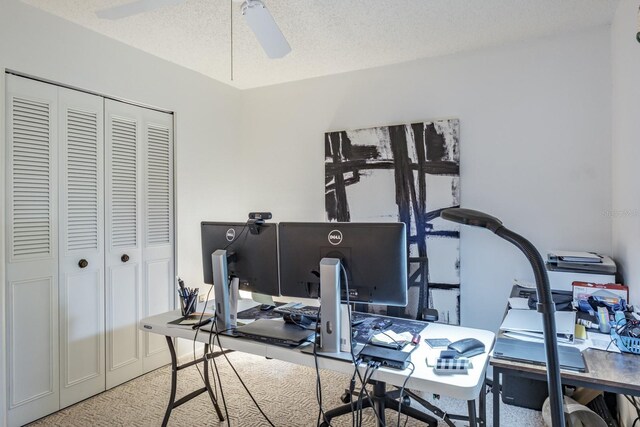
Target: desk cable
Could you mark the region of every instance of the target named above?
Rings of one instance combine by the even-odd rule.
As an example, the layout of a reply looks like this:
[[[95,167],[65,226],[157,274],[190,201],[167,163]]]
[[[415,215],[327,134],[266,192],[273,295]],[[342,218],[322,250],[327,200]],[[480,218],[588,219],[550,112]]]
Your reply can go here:
[[[634,420],[631,427],[636,427],[636,422],[637,424],[640,420],[640,405],[634,396],[632,396],[624,395],[624,396],[630,403],[634,408],[636,411],[637,416]]]
[[[356,359],[351,341],[352,337],[349,336],[350,352],[354,366],[354,376],[356,373],[363,387],[365,393],[368,399],[373,402],[369,393],[366,388],[366,384],[367,382],[360,373],[359,368],[358,370],[359,363]],[[346,269],[342,263],[340,263],[341,271],[344,277],[346,294],[346,299],[348,308],[347,312],[348,314],[349,330],[351,334],[351,320],[352,322],[351,314],[350,305],[351,307],[350,298],[350,293],[349,282],[347,273]],[[373,410],[379,424],[383,426],[386,424],[380,417],[377,412],[378,411]],[[352,424],[356,424],[352,414]],[[355,389],[355,383],[354,386]]]
[[[211,286],[208,291],[206,296],[205,303],[197,323],[201,324],[206,310],[206,303],[209,299],[210,294],[214,286]],[[196,353],[196,346],[197,338],[200,328],[196,328],[195,333],[193,340],[193,360],[197,360]],[[195,364],[197,370],[203,382],[205,382],[204,377],[200,369],[199,364]],[[214,377],[214,386],[216,400],[218,396],[216,383]],[[202,357],[207,357],[206,352]],[[214,319],[215,323],[215,316]]]
[[[313,341],[313,347],[314,363],[316,374],[316,399],[319,406],[319,410],[317,419],[316,426],[320,426],[320,419],[322,418],[323,422],[330,426],[331,424],[327,420],[323,409],[322,398],[322,392],[321,379],[319,369],[317,351],[317,342],[318,338],[317,335]],[[316,334],[318,333],[319,323],[321,313],[321,309],[320,307],[316,320]]]
[[[253,402],[258,410],[267,422],[271,427],[276,427],[273,423],[262,409],[248,388],[238,372],[224,351],[222,351],[223,348],[220,339],[220,334],[235,329],[233,328],[229,328],[218,332],[217,324],[214,326],[215,330],[215,334],[214,339],[217,339],[218,346],[221,350],[222,354],[233,371],[243,387]],[[227,410],[226,403],[224,400],[224,395],[222,392],[222,386],[221,381],[220,386],[222,398],[225,408],[225,413]],[[230,427],[230,421],[227,413],[227,419]],[[220,376],[218,374],[218,379],[220,380]],[[212,358],[213,361],[216,358]],[[216,369],[217,372],[217,366]]]
[[[197,323],[201,324],[206,310],[206,305],[209,299],[213,286],[210,286],[206,296],[204,306]],[[237,239],[234,240],[225,246],[224,251],[238,241],[240,237],[244,234],[248,225],[248,222],[244,224],[244,225]],[[197,328],[193,340],[193,359],[196,360],[196,343],[200,328]],[[218,393],[215,374],[213,380],[214,390],[214,395],[217,400],[218,398]],[[205,381],[202,373],[198,364],[195,364],[196,368],[203,382]],[[212,358],[215,367],[216,375],[218,375],[218,372],[215,360],[215,358]],[[211,348],[212,343],[210,334],[209,341],[209,345]],[[222,399],[225,404],[225,413],[226,411],[226,403],[223,395]],[[215,314],[214,312],[213,322],[215,325]],[[203,357],[207,357],[207,355],[203,353]],[[227,418],[228,420],[228,413]]]
[[[213,363],[215,372],[214,379],[214,385],[217,379],[219,387],[221,399],[223,403],[223,407],[225,412],[225,416],[229,427],[231,426],[231,423],[225,398],[220,374],[217,366],[216,357],[212,357],[211,359]],[[209,348],[211,349],[214,344],[212,344],[212,338],[215,336],[212,330],[209,335]],[[214,318],[213,324],[216,330],[216,335],[218,334],[217,329],[217,324],[215,320],[215,310],[214,312]],[[224,355],[224,350],[220,346],[220,350]],[[217,392],[217,387],[215,391]],[[217,399],[217,393],[216,397]]]
[[[400,395],[398,411],[397,423],[397,427],[401,426],[400,425],[401,415],[401,411],[404,398],[404,393],[405,387],[409,379],[413,374],[416,368],[413,362],[410,361],[408,362],[411,367],[411,371],[407,377],[406,377],[400,390]],[[405,420],[404,425],[405,427],[408,421],[409,415],[407,413]]]
[[[360,391],[358,397],[355,414],[355,424],[354,422],[355,427],[358,427],[362,425],[362,410],[363,410],[362,406],[363,396],[366,391],[366,384],[368,380],[369,382],[370,377],[373,373],[373,366],[374,366],[373,362],[368,362],[367,367],[364,373],[364,381],[362,382]]]
[[[384,420],[381,420],[375,409],[373,402],[366,389],[366,385],[371,379],[376,370],[381,366],[381,362],[375,362],[371,361],[368,362],[364,377],[364,383],[363,383],[358,397],[357,412],[357,417],[356,426],[361,427],[363,420],[362,414],[363,408],[362,409],[363,396],[366,394],[371,403],[371,407],[378,420],[382,426],[386,426]]]

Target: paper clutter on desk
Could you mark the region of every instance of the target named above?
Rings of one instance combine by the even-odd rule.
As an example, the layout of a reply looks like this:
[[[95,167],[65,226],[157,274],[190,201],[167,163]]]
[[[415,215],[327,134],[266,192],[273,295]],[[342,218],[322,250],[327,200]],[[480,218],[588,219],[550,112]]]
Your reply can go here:
[[[391,347],[399,349],[403,347],[412,340],[413,336],[408,332],[404,332],[399,334],[390,330],[375,334],[370,340],[371,344],[387,347]]]
[[[520,309],[529,310],[528,298],[514,297],[512,297],[508,299],[508,300],[510,308],[515,309]]]

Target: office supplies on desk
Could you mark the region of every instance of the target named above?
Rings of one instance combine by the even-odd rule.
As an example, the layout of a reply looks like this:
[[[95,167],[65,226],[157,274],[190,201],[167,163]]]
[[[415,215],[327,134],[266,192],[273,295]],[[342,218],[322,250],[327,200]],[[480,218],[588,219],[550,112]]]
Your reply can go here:
[[[456,357],[461,358],[468,358],[485,352],[485,345],[480,341],[474,338],[464,338],[466,339],[459,340],[448,345],[448,349],[456,351],[457,354]]]
[[[540,365],[546,365],[546,355],[543,343],[531,342],[499,337],[496,341],[492,355],[496,358],[535,364]],[[558,345],[559,365],[562,368],[582,372],[586,372],[586,368],[583,357],[579,349],[570,346]]]
[[[609,321],[609,315],[608,311],[606,307],[598,307],[597,312],[598,323],[600,332],[605,334],[609,333],[611,329]]]
[[[195,312],[198,296],[198,288],[193,289],[186,287],[183,281],[179,277],[177,278],[178,284],[178,292],[180,301],[181,313],[184,318]]]
[[[611,337],[617,347],[623,352],[636,354],[640,355],[640,322],[634,319],[627,320],[626,319],[618,321],[611,330]]]
[[[351,317],[352,325],[354,333],[353,340],[361,344],[367,344],[373,335],[380,332],[379,326],[386,317],[370,313],[356,312],[352,312]],[[408,332],[412,336],[420,333],[430,324],[425,322],[411,319],[393,318],[391,324],[385,329],[381,329],[385,332],[393,331],[398,334]]]
[[[470,360],[465,358],[437,358],[436,364],[434,368],[434,372],[438,374],[466,374],[468,370],[472,365]]]
[[[510,332],[527,336],[542,338],[543,329],[542,314],[534,310],[517,310],[511,309],[507,314],[500,328],[501,331]],[[575,312],[565,311],[556,311],[555,315],[557,339],[560,342],[572,342],[575,331]]]
[[[516,297],[512,297],[508,299],[509,307],[513,309],[521,309],[528,310],[530,309],[528,303],[528,298]]]
[[[421,337],[421,335],[419,334],[414,334],[412,338],[411,343],[413,345],[419,345]]]
[[[192,326],[197,324],[203,322],[210,320],[213,316],[212,314],[197,312],[193,312],[188,316],[179,318],[175,320],[168,322],[167,325],[171,327],[176,326]]]
[[[398,350],[403,349],[412,339],[412,335],[408,332],[404,332],[399,334],[391,330],[375,333],[370,340],[370,344],[391,348]]]
[[[587,334],[585,326],[580,324],[576,324],[575,327],[575,339],[586,340],[587,338]]]
[[[358,355],[364,362],[374,361],[375,362],[380,362],[382,366],[388,367],[390,368],[403,370],[407,368],[408,364],[408,360],[411,353],[406,351],[395,350],[372,345],[366,345]]]
[[[439,359],[455,359],[458,353],[454,350],[442,350],[439,355]]]
[[[628,287],[624,285],[611,283],[601,284],[603,283],[593,283],[577,281],[572,282],[573,297],[574,301],[586,300],[590,297],[598,297],[610,304],[620,304],[621,300],[628,301],[629,299],[629,294]]]
[[[432,348],[446,348],[451,342],[449,339],[445,338],[437,338],[433,339],[425,339],[424,341]]]

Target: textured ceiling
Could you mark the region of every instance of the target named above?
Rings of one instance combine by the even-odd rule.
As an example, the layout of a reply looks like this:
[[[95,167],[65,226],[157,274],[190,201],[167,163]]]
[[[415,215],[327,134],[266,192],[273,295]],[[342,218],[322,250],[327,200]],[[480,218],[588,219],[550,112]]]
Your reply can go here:
[[[618,0],[264,0],[294,50],[283,59],[268,60],[240,13],[240,3],[229,0],[187,0],[183,3],[116,21],[99,20],[94,11],[132,1],[128,0],[22,0],[29,4],[152,54],[239,88],[249,88],[368,68],[496,45],[524,39],[574,31],[610,23]],[[233,9],[234,55],[234,80],[230,81],[230,17]]]

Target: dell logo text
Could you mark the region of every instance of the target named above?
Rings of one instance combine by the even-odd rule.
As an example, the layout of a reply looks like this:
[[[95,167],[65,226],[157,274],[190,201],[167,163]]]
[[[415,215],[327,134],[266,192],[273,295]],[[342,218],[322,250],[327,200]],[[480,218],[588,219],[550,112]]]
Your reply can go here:
[[[226,239],[230,242],[231,242],[235,239],[236,235],[235,229],[231,228],[227,230],[226,235]]]
[[[341,243],[343,238],[343,237],[342,233],[338,230],[333,230],[329,233],[328,237],[328,241],[333,245],[337,245]]]

